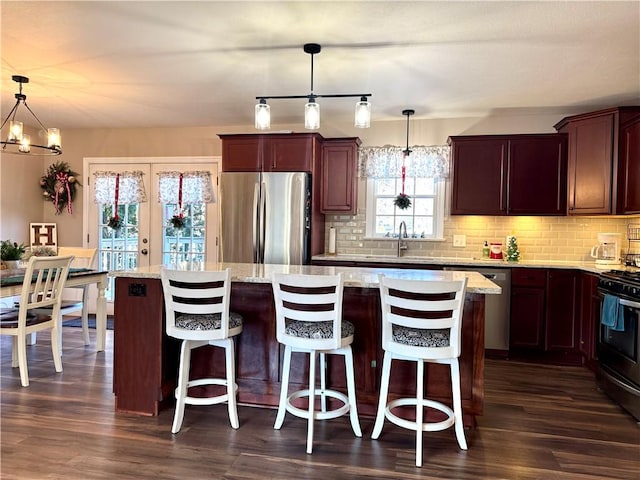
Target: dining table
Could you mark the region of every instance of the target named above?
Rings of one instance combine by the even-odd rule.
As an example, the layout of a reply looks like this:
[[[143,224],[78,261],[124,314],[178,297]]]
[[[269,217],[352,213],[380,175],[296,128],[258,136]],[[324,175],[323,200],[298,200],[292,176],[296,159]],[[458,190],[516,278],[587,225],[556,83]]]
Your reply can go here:
[[[96,351],[105,351],[107,323],[107,315],[105,290],[108,284],[108,272],[104,271],[84,268],[70,268],[65,287],[79,287],[87,285],[95,284],[97,288],[98,294],[96,301]],[[16,268],[14,269],[6,269],[0,270],[0,298],[12,297],[21,295],[24,283],[24,275],[27,268]]]

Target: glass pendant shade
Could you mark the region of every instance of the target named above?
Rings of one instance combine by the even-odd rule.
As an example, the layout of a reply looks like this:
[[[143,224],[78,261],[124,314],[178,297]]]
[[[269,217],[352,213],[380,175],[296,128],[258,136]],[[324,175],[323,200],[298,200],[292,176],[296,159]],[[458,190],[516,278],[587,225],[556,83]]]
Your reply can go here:
[[[19,143],[18,150],[23,153],[27,153],[30,152],[30,136],[26,134],[23,134],[21,139]]]
[[[23,123],[19,121],[10,121],[10,124],[8,136],[8,141],[21,141],[23,134]]]
[[[311,99],[305,106],[305,128],[310,130],[314,130],[320,128],[320,108],[319,104],[315,102],[315,99]]]
[[[270,129],[270,107],[263,98],[255,107],[255,128],[259,130],[266,130]]]
[[[61,148],[61,136],[60,132],[58,128],[47,128],[48,148]]]
[[[355,119],[354,126],[358,128],[370,128],[371,110],[371,106],[370,102],[368,102],[366,97],[361,97],[360,101],[356,103],[355,112]]]

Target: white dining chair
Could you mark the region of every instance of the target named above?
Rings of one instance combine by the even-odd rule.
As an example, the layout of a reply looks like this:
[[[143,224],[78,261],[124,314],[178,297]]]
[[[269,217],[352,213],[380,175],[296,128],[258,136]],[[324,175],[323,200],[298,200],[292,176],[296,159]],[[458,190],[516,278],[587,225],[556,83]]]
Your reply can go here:
[[[60,317],[60,308],[63,290],[73,256],[35,257],[29,259],[25,272],[17,315],[12,317],[4,316],[0,324],[0,335],[9,335],[13,337],[12,344],[12,367],[19,367],[21,382],[23,388],[29,386],[29,379],[27,363],[27,335],[47,329],[51,330],[51,347],[56,372],[63,372],[59,343]],[[51,308],[51,315],[33,315],[34,310],[45,308]]]

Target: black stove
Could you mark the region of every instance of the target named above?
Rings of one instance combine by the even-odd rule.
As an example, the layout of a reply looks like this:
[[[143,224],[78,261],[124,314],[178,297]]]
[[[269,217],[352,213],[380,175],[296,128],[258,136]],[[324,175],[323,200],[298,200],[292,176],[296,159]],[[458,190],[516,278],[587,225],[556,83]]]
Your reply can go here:
[[[611,270],[613,271],[601,273],[598,285],[599,290],[605,293],[614,294],[621,297],[636,300],[640,300],[640,271]]]

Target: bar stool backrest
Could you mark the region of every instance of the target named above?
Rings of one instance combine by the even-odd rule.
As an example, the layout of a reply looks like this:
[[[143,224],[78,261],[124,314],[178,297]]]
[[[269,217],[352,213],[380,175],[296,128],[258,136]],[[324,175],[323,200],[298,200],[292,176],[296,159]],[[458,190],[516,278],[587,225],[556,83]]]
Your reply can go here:
[[[275,273],[272,278],[272,282],[276,311],[276,334],[278,342],[296,347],[320,350],[328,350],[340,348],[341,343],[343,285],[342,275],[319,275],[281,274]],[[332,322],[331,328],[332,332],[331,338],[325,338],[321,336],[314,338],[304,338],[286,334],[288,322]]]
[[[194,271],[174,270],[161,268],[161,278],[164,294],[166,317],[166,334],[173,337],[190,340],[211,340],[229,338],[229,316],[231,281],[230,269],[219,271]],[[176,320],[182,315],[194,316],[198,315],[205,316],[220,315],[221,328],[208,330],[190,330],[177,327]]]
[[[461,321],[467,282],[467,278],[453,281],[422,281],[392,278],[379,274],[379,283],[382,312],[382,346],[384,350],[415,358],[445,359],[459,357],[461,352]]]

